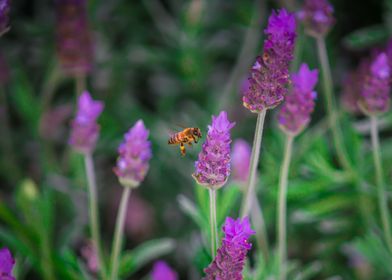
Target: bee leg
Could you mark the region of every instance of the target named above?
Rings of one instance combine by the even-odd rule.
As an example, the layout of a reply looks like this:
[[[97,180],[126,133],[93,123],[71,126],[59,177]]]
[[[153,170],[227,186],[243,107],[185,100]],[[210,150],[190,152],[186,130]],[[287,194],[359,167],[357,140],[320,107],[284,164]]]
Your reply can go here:
[[[188,144],[191,148],[192,147],[192,143],[190,142],[188,142]]]
[[[186,151],[185,147],[183,143],[181,143],[180,146],[181,155],[184,156],[185,156],[186,152]]]

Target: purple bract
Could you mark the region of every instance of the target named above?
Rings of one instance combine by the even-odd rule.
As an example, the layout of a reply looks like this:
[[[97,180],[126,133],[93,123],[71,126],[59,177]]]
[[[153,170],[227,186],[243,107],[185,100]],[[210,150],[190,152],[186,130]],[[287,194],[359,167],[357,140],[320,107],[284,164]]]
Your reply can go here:
[[[177,280],[178,278],[177,273],[170,268],[170,267],[166,262],[162,261],[156,261],[154,265],[151,274],[151,280]]]
[[[329,31],[335,22],[333,14],[334,11],[333,8],[327,0],[305,0],[303,8],[298,14],[298,18],[304,23],[306,32],[310,35],[316,37],[325,36]]]
[[[136,187],[144,180],[149,168],[149,161],[152,157],[151,144],[148,140],[149,132],[144,125],[143,121],[139,120],[125,135],[125,139],[118,149],[119,156],[117,160],[117,164],[114,171],[118,177],[121,184],[126,187]]]
[[[221,247],[217,251],[217,255],[211,264],[204,270],[207,275],[202,279],[207,280],[224,280],[228,279],[233,280],[242,280],[243,278],[242,273],[248,251],[251,249],[252,244],[248,241],[251,235],[256,233],[251,229],[249,221],[246,216],[243,220],[239,219],[235,220],[229,217],[225,221],[224,227],[223,225],[224,236]]]
[[[381,53],[371,62],[370,66],[367,71],[367,75],[365,76],[362,88],[359,102],[359,106],[362,111],[363,112],[368,115],[375,115],[380,114],[385,112],[389,109],[390,99],[390,69],[388,63],[388,58],[385,53]]]
[[[234,127],[235,123],[230,123],[227,117],[227,113],[223,111],[216,117],[212,115],[212,124],[208,128],[207,138],[202,147],[202,150],[199,154],[198,159],[195,163],[195,172],[193,176],[197,182],[201,185],[216,189],[222,187],[226,182],[230,173],[230,145],[231,141],[230,132],[231,128]]]
[[[302,131],[308,124],[310,120],[310,115],[314,109],[315,103],[314,101],[317,95],[313,90],[318,80],[318,70],[310,70],[307,64],[302,64],[297,74],[292,74],[293,86],[291,92],[286,97],[286,99],[279,113],[278,118],[280,128],[285,132],[291,135],[296,135]]]
[[[12,256],[10,251],[6,248],[2,248],[1,250],[0,248],[0,279],[3,280],[15,280],[15,279],[12,275],[12,270],[15,264],[15,261]]]
[[[62,68],[65,73],[72,76],[82,76],[86,74],[91,70],[93,57],[93,49],[91,33],[88,25],[87,12],[87,0],[55,0],[56,12],[56,35],[57,51]]]
[[[293,57],[296,34],[296,23],[293,15],[282,9],[277,12],[273,12],[269,19],[268,26],[265,32],[267,38],[264,44],[264,51],[263,56],[257,58],[250,72],[249,83],[248,88],[243,90],[243,105],[252,112],[258,113],[266,109],[270,109],[275,107],[282,102],[287,92],[287,85],[289,81],[289,65]]]
[[[96,142],[98,138],[100,126],[97,123],[97,119],[102,112],[104,106],[103,102],[99,101],[94,101],[90,95],[86,90],[79,97],[77,107],[78,105],[76,116],[71,125],[72,126],[71,135],[69,143],[73,146],[74,149],[84,154],[91,153],[95,146]]]
[[[233,176],[234,180],[236,180],[242,183],[246,183],[248,178],[250,161],[251,153],[251,148],[249,144],[244,140],[243,139],[239,139],[235,141],[234,142],[232,156],[232,162]]]

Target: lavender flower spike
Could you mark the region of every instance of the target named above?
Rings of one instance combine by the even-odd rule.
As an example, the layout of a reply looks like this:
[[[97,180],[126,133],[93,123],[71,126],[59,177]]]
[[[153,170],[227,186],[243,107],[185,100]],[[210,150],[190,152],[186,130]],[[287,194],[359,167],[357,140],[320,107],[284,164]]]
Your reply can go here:
[[[265,32],[267,38],[264,44],[264,51],[262,57],[258,57],[250,72],[249,83],[248,89],[243,90],[243,105],[252,112],[258,113],[266,109],[272,109],[282,102],[287,92],[286,86],[289,81],[289,65],[293,57],[296,34],[296,23],[293,15],[282,9],[277,12],[273,12],[269,19],[268,26]]]
[[[251,149],[250,145],[244,140],[242,139],[238,139],[234,142],[232,156],[233,176],[234,180],[236,180],[242,183],[246,183],[248,179],[250,161],[251,153]]]
[[[236,124],[230,122],[227,118],[227,113],[223,111],[216,117],[212,115],[212,124],[208,127],[208,131],[205,143],[203,144],[202,149],[195,164],[195,172],[193,175],[198,184],[208,187],[212,189],[217,189],[223,186],[226,182],[230,173],[230,142],[231,144],[230,129]]]
[[[15,261],[12,256],[10,251],[6,248],[2,248],[1,250],[0,248],[0,279],[3,280],[16,280],[12,275],[12,270],[15,264]]]
[[[279,113],[278,118],[280,128],[286,133],[294,136],[298,134],[307,126],[310,121],[310,114],[313,112],[315,105],[314,101],[317,95],[313,90],[318,80],[318,71],[309,69],[308,65],[304,63],[301,66],[297,74],[292,74],[293,85],[291,93],[286,98],[286,100]]]
[[[91,32],[88,25],[87,14],[87,0],[55,0],[56,14],[56,35],[57,51],[62,68],[65,73],[72,76],[82,76],[86,74],[91,70],[93,57],[93,46]]]
[[[177,273],[171,269],[169,265],[166,262],[162,261],[156,261],[154,265],[151,274],[151,280],[177,280],[178,278]]]
[[[387,55],[385,53],[381,53],[375,58],[371,64],[367,74],[365,78],[363,87],[361,92],[361,96],[359,102],[359,107],[365,114],[370,115],[375,115],[380,114],[386,112],[389,108],[390,102],[390,98],[389,94],[390,90],[390,68],[389,68]]]
[[[100,126],[97,123],[97,119],[102,112],[104,106],[103,102],[99,101],[94,101],[88,92],[84,91],[79,97],[77,107],[78,107],[75,119],[73,120],[71,125],[72,127],[71,135],[69,143],[73,146],[74,149],[82,153],[86,154],[91,153],[95,146],[98,138]]]
[[[9,21],[10,4],[10,0],[0,0],[0,36],[7,32],[9,29],[9,25],[8,27]]]
[[[329,31],[335,22],[333,15],[334,9],[327,0],[305,0],[303,8],[298,14],[298,18],[304,23],[306,32],[310,35],[314,37],[321,37],[326,35]]]
[[[118,150],[119,156],[117,160],[117,164],[114,170],[115,173],[118,177],[121,184],[125,187],[136,188],[144,180],[149,168],[149,161],[152,157],[151,144],[148,140],[149,132],[144,125],[143,121],[139,120],[125,135],[125,141],[119,146]]]
[[[245,264],[246,256],[252,245],[247,239],[256,232],[251,229],[248,217],[243,218],[243,220],[239,219],[235,220],[229,217],[227,217],[223,228],[224,236],[221,247],[217,250],[217,255],[213,261],[204,271],[207,275],[202,279],[207,280],[224,280],[228,279],[233,280],[243,280],[242,272]]]

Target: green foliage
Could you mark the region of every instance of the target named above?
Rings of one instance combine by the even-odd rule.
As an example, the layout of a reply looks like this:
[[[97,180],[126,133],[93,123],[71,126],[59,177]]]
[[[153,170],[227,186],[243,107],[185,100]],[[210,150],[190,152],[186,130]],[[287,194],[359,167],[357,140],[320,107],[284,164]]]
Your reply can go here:
[[[183,279],[200,278],[211,259],[209,245],[209,204],[208,189],[195,185],[191,175],[202,142],[188,149],[186,157],[181,158],[177,147],[167,146],[167,139],[177,124],[200,127],[205,137],[211,115],[225,109],[237,124],[233,131],[233,139],[244,138],[251,144],[254,131],[255,116],[243,108],[238,92],[242,81],[262,47],[263,28],[271,10],[281,4],[292,5],[296,10],[302,1],[161,1],[155,0],[133,1],[88,1],[89,21],[94,33],[96,55],[93,70],[87,77],[87,87],[94,97],[105,102],[105,110],[99,120],[101,131],[94,157],[96,167],[104,260],[108,260],[116,208],[115,192],[120,187],[112,170],[123,135],[136,120],[143,119],[149,129],[154,154],[146,180],[136,192],[143,202],[141,209],[133,210],[131,223],[134,227],[126,238],[120,266],[121,277],[125,279],[140,279],[149,273],[152,263],[157,259],[168,259]],[[59,105],[69,104],[75,112],[75,80],[61,72],[56,55],[52,3],[13,1],[11,31],[1,38],[0,49],[11,69],[11,80],[0,91],[0,138],[10,137],[11,149],[0,140],[0,245],[10,247],[17,259],[17,279],[74,280],[95,278],[80,253],[81,244],[89,238],[85,169],[82,157],[72,151],[67,145],[71,115],[59,121],[52,114],[49,123],[55,136],[42,133],[42,116]],[[337,108],[343,141],[355,172],[344,170],[338,161],[325,115],[322,86],[318,86],[317,106],[310,125],[295,141],[289,176],[288,201],[288,216],[289,280],[330,279],[336,276],[345,279],[384,279],[392,277],[391,256],[381,237],[377,206],[375,180],[367,119],[361,116],[351,116]],[[371,2],[334,1],[337,22],[326,40],[333,73],[335,96],[340,97],[341,84],[346,72],[375,47],[382,50],[392,31],[392,0]],[[272,279],[277,276],[276,243],[276,202],[285,135],[276,126],[276,109],[268,111],[263,138],[257,186],[257,194],[266,224],[270,258],[264,259],[255,240],[244,275],[245,279]],[[217,216],[219,232],[227,216],[238,218],[243,186],[230,180],[217,194]],[[390,193],[392,157],[392,116],[390,112],[380,117],[381,150],[387,185]],[[293,67],[295,71],[302,62],[306,62],[313,68],[319,68],[315,43],[300,27]],[[350,266],[350,258],[345,251],[347,245],[363,258],[359,268]],[[10,135],[2,130],[5,120],[10,124]],[[371,266],[366,278],[357,272]],[[146,214],[140,222],[136,214]],[[8,111],[8,122],[1,113]]]
[[[158,239],[147,241],[130,251],[125,251],[121,259],[119,271],[119,275],[125,278],[133,274],[138,270],[155,259],[163,256],[172,252],[175,246],[174,240],[167,238]]]

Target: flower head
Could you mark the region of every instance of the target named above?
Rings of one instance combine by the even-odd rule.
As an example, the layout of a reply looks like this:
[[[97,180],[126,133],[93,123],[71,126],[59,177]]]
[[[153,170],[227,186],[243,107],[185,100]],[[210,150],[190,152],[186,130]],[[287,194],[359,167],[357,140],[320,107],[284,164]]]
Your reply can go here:
[[[314,109],[315,104],[314,101],[317,95],[315,91],[313,91],[318,79],[318,70],[310,70],[306,64],[302,64],[297,74],[292,74],[293,86],[291,92],[286,98],[286,100],[281,109],[278,116],[279,123],[282,130],[291,135],[298,135],[310,121],[310,115]]]
[[[332,26],[335,22],[335,19],[333,15],[334,10],[330,3],[326,0],[305,0],[303,8],[298,14],[298,18],[304,23],[306,31],[310,35],[315,37],[324,36],[328,33]]]
[[[0,0],[0,36],[6,32],[9,28],[8,23],[9,25],[9,20],[10,4],[10,0]]]
[[[195,164],[195,173],[192,175],[199,184],[212,188],[218,188],[223,186],[226,182],[230,173],[230,142],[231,144],[230,129],[236,124],[230,122],[227,118],[227,113],[223,111],[216,117],[212,115],[212,124],[208,128],[207,138],[202,147],[202,150],[199,154],[198,160]]]
[[[243,139],[239,139],[234,142],[232,155],[233,177],[236,180],[240,182],[245,183],[246,182],[248,178],[249,168],[251,153],[251,148],[249,144],[244,140]]]
[[[118,149],[119,156],[117,160],[117,164],[114,170],[115,174],[117,175],[121,184],[126,187],[136,187],[144,180],[149,168],[149,161],[152,157],[151,144],[148,140],[149,132],[144,125],[143,121],[139,120],[125,135],[125,139]]]
[[[390,90],[390,68],[389,68],[387,55],[385,53],[381,53],[372,61],[365,77],[364,80],[359,101],[359,106],[362,111],[363,112],[368,115],[375,115],[386,112],[389,108],[390,98],[389,94]]]
[[[246,216],[243,220],[239,219],[235,220],[229,217],[228,216],[223,227],[224,235],[221,246],[218,250],[215,258],[211,264],[204,270],[206,274],[204,280],[215,280],[217,279],[221,280],[225,279],[236,280],[243,280],[242,273],[245,262],[247,253],[251,248],[251,243],[247,240],[256,232],[251,229],[249,221]]]
[[[0,279],[5,280],[15,280],[15,279],[12,275],[12,270],[15,264],[15,261],[12,256],[10,251],[6,248],[2,248],[1,250],[0,248]]]
[[[296,26],[295,17],[283,9],[277,12],[273,12],[269,19],[268,26],[265,31],[267,38],[264,44],[264,52],[262,57],[258,57],[250,72],[249,85],[247,89],[243,90],[243,105],[252,112],[258,113],[265,109],[270,109],[275,107],[282,102],[287,91],[286,87],[289,80],[289,65],[293,57],[296,34],[295,30]]]
[[[91,153],[95,146],[96,142],[98,138],[100,126],[97,123],[97,119],[102,112],[104,106],[103,102],[99,101],[94,101],[90,95],[86,90],[79,96],[77,105],[78,107],[75,119],[73,120],[71,125],[72,127],[71,135],[69,143],[73,146],[74,149],[82,153]]]
[[[56,12],[56,35],[57,51],[61,64],[62,68],[66,74],[73,76],[85,75],[91,70],[93,55],[93,47],[90,29],[88,25],[87,14],[86,0],[55,0]]]
[[[348,112],[355,114],[362,112],[359,107],[358,100],[360,99],[362,88],[370,67],[371,62],[378,54],[374,53],[369,57],[364,57],[357,68],[348,74],[343,82],[343,92],[341,97],[341,101],[344,109]]]
[[[154,280],[177,280],[178,278],[177,273],[171,269],[169,265],[166,262],[162,261],[156,261],[154,265],[151,274],[151,279]]]

